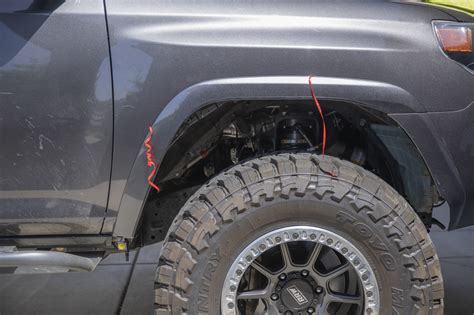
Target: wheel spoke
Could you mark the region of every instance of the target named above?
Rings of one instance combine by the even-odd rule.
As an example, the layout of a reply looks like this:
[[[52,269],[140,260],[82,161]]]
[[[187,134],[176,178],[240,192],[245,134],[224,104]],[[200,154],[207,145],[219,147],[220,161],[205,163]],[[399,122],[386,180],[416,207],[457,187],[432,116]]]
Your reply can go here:
[[[350,267],[350,263],[346,262],[345,263],[338,267],[328,273],[324,274],[323,277],[327,279],[327,281],[334,279],[348,271],[349,271]]]
[[[322,249],[323,245],[318,243],[315,243],[315,245],[313,249],[306,265],[308,267],[312,269],[313,269],[316,262]]]
[[[318,306],[317,311],[317,315],[326,315],[328,314],[327,309],[328,307],[330,302],[323,301],[325,302],[322,305]]]
[[[370,295],[370,302],[374,304],[373,313],[379,312],[380,297],[377,282],[371,278],[365,278],[364,283],[374,288],[367,293],[359,278],[360,274],[346,257],[348,252],[354,252],[353,260],[361,261],[356,264],[366,266],[368,273],[374,273],[364,256],[358,254],[357,250],[352,244],[330,231],[315,227],[293,226],[269,232],[255,240],[244,249],[236,258],[231,268],[227,273],[225,284],[222,289],[221,300],[221,308],[226,312],[238,312],[236,305],[243,312],[270,315],[275,315],[285,311],[281,306],[286,300],[286,289],[293,285],[303,291],[314,292],[311,313],[320,314],[352,312],[361,313],[368,311],[372,304],[366,305],[365,297]],[[325,233],[331,236],[331,244],[319,243],[315,237],[316,233]],[[311,239],[301,238],[297,235],[310,235]],[[264,246],[260,245],[272,241],[274,246]],[[250,262],[242,269],[242,261]],[[330,246],[339,242],[345,246]],[[249,259],[256,253],[260,254],[254,259]],[[234,281],[240,279],[238,286]],[[301,310],[307,313],[307,309]]]
[[[284,243],[280,245],[281,251],[282,256],[285,267],[283,268],[287,269],[291,266],[292,266],[291,256],[288,245],[287,243]]]
[[[269,299],[265,299],[265,304],[267,308],[266,312],[263,314],[268,315],[276,315],[280,314],[280,313],[277,307],[276,303],[275,303]]]
[[[262,290],[254,290],[246,291],[239,293],[238,292],[237,298],[238,300],[245,299],[265,299],[268,295],[269,290],[266,288]]]
[[[261,274],[266,277],[269,281],[276,276],[269,270],[257,261],[255,261],[250,265]]]
[[[349,295],[341,293],[328,293],[326,297],[324,298],[327,300],[327,304],[333,303],[354,304],[361,305],[362,303],[363,297],[361,296],[357,296]]]

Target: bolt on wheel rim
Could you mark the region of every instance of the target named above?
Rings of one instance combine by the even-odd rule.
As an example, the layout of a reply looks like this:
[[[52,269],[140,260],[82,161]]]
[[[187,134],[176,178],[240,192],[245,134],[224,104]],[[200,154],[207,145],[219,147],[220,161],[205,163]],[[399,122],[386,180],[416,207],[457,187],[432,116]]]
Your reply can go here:
[[[274,314],[326,314],[343,309],[352,314],[378,314],[380,302],[378,285],[373,271],[367,260],[357,248],[346,239],[326,229],[307,226],[291,226],[272,231],[256,239],[239,254],[232,264],[226,276],[221,295],[221,314],[246,314],[246,311],[242,312],[242,307],[259,308],[259,313]],[[340,264],[323,272],[321,268],[335,261]],[[276,263],[275,252],[280,252],[281,267]],[[300,257],[304,251],[297,248],[309,248],[305,258]],[[272,253],[272,259],[263,259]],[[342,286],[344,292],[339,291]],[[269,260],[273,265],[269,266]]]

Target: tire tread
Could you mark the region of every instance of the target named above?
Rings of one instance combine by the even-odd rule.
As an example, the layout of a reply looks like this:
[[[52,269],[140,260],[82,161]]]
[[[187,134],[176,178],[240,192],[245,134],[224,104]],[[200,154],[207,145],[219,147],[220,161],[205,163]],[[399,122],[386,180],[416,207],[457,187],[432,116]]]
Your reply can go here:
[[[365,214],[376,225],[380,225],[387,238],[394,242],[403,258],[403,265],[411,275],[411,298],[414,304],[413,314],[442,314],[444,293],[440,264],[432,242],[422,222],[411,207],[392,187],[370,172],[351,163],[332,157],[306,153],[286,153],[258,158],[236,166],[217,176],[197,191],[184,205],[170,229],[161,252],[155,280],[155,314],[177,314],[187,312],[186,304],[189,299],[187,295],[193,283],[190,277],[200,255],[204,253],[208,247],[208,242],[219,230],[220,226],[238,220],[239,214],[251,207],[259,206],[264,202],[279,198],[302,197],[309,193],[320,199],[328,195],[335,202],[340,202],[344,199],[349,199],[354,211]]]

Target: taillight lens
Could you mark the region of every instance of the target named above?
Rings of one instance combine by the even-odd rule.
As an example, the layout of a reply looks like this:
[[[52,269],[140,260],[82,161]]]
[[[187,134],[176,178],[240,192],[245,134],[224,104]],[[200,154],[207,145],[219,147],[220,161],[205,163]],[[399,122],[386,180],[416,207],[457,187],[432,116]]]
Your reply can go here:
[[[448,57],[467,67],[470,71],[474,72],[474,49],[473,44],[474,24],[468,23],[444,22],[433,22],[434,29],[442,50],[443,50]]]

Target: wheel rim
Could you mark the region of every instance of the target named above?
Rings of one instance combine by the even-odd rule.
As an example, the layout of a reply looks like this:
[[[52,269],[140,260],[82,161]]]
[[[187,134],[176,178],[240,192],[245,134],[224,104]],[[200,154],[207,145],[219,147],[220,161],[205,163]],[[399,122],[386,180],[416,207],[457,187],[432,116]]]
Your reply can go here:
[[[379,288],[373,271],[367,260],[355,246],[346,239],[326,229],[307,226],[291,226],[272,231],[259,237],[250,244],[236,257],[226,276],[221,295],[221,314],[243,314],[255,312],[270,314],[282,313],[287,314],[335,314],[340,312],[356,314],[379,314]]]

